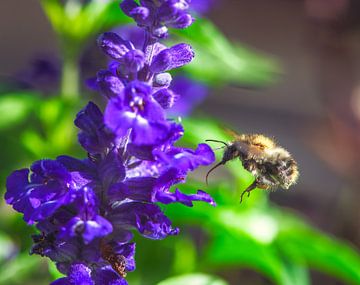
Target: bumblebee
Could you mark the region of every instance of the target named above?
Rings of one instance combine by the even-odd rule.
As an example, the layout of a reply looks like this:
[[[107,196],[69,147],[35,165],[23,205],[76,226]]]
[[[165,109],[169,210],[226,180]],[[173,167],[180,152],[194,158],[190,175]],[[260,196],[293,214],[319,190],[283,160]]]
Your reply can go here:
[[[234,138],[232,142],[228,143],[217,140],[207,140],[205,141],[222,143],[224,150],[222,160],[209,170],[206,176],[206,182],[208,185],[208,177],[211,172],[221,165],[225,165],[228,161],[239,158],[244,168],[254,175],[255,179],[253,183],[246,188],[241,194],[240,203],[241,203],[245,193],[248,193],[248,197],[250,196],[250,192],[257,188],[267,190],[275,190],[278,188],[288,189],[292,185],[296,183],[299,175],[298,167],[296,162],[288,151],[277,145],[273,139],[260,134],[238,134],[232,131],[229,131]]]

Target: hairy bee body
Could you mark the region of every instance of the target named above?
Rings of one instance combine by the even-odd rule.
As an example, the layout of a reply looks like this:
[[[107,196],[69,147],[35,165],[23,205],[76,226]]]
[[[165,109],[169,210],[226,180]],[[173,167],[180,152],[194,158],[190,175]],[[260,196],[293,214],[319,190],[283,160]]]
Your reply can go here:
[[[275,141],[263,135],[257,134],[246,134],[238,135],[233,133],[234,139],[231,143],[220,142],[225,145],[224,153],[221,161],[208,172],[206,179],[211,171],[231,160],[238,158],[242,163],[244,168],[254,175],[255,179],[253,183],[245,190],[241,196],[241,200],[244,193],[248,192],[249,193],[256,188],[267,190],[274,190],[278,188],[287,189],[297,181],[299,174],[297,164],[288,151],[276,144]]]

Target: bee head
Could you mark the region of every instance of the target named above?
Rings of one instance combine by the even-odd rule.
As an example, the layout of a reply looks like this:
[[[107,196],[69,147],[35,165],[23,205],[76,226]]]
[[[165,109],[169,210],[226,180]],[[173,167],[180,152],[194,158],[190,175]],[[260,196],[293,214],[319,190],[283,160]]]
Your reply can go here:
[[[206,176],[206,182],[208,185],[208,177],[210,173],[218,167],[222,165],[223,165],[227,164],[225,163],[239,156],[240,155],[239,146],[235,143],[228,144],[228,143],[222,141],[214,140],[207,140],[205,141],[209,141],[221,143],[224,145],[222,148],[225,148],[222,159],[221,161],[209,170]]]
[[[241,146],[236,142],[234,142],[226,147],[222,158],[222,164],[224,164],[229,161],[234,159],[240,156],[242,152]]]

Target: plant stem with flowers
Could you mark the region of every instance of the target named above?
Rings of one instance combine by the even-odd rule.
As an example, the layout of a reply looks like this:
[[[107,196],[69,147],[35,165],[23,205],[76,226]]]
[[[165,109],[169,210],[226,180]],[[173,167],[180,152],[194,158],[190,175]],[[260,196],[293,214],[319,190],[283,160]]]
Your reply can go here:
[[[214,160],[214,154],[208,145],[202,143],[194,150],[173,145],[184,133],[182,125],[165,117],[165,110],[172,107],[181,94],[175,94],[170,88],[172,79],[169,71],[189,63],[195,57],[191,47],[184,43],[166,47],[158,41],[168,35],[168,27],[185,28],[194,20],[187,12],[190,0],[142,0],[140,5],[132,0],[125,0],[120,4],[124,13],[133,18],[146,34],[142,50],[135,49],[133,44],[114,33],[104,33],[98,40],[100,48],[113,60],[107,69],[99,71],[94,86],[108,101],[103,115],[97,105],[91,102],[76,116],[75,124],[80,130],[78,140],[89,156],[82,160],[67,156],[59,156],[54,160],[46,159],[34,162],[29,169],[16,170],[7,179],[6,201],[17,211],[24,214],[24,220],[29,224],[34,224],[40,233],[33,236],[34,245],[31,252],[51,259],[65,276],[51,284],[127,284],[125,279],[126,273],[135,269],[133,231],[137,231],[146,238],[159,239],[179,233],[157,204],[181,203],[191,207],[193,201],[202,201],[215,205],[213,199],[204,191],[198,190],[196,194],[186,195],[178,190],[170,191],[172,186],[186,181],[187,173],[202,165],[210,165]]]

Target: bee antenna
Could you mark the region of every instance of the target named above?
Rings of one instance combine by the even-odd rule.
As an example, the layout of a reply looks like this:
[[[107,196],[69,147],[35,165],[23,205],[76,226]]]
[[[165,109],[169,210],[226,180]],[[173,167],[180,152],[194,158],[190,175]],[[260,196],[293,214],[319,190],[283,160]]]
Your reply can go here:
[[[206,177],[206,183],[208,186],[208,177],[210,173],[218,167],[224,164],[224,162],[222,161],[220,162],[213,167],[207,172]]]
[[[224,144],[225,146],[229,146],[226,142],[217,140],[208,139],[204,141],[209,142],[215,142]]]

